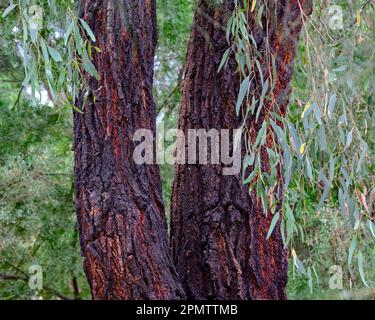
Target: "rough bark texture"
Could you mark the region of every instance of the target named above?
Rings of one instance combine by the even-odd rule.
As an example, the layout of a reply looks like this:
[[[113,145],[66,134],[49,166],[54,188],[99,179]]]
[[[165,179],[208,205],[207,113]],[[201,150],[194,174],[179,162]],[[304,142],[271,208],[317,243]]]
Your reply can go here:
[[[222,165],[176,165],[172,199],[172,247],[174,260],[188,297],[196,299],[286,299],[285,289],[287,282],[287,252],[284,248],[278,225],[269,241],[266,237],[272,218],[270,214],[266,217],[255,193],[249,196],[248,187],[242,185],[241,176],[222,176]],[[235,61],[231,59],[226,69],[218,73],[218,67],[224,52],[228,46],[225,35],[227,21],[234,7],[232,0],[224,1],[224,4],[214,5],[213,1],[198,0],[187,56],[180,109],[179,127],[186,133],[188,129],[238,129],[243,120],[236,117],[235,107],[240,85],[240,81]],[[268,112],[277,105],[279,114],[284,114],[289,101],[294,58],[302,25],[301,8],[308,14],[311,10],[311,1],[301,1],[299,6],[298,1],[267,1],[269,15],[263,18],[269,30],[269,41],[265,41],[266,37],[265,31],[257,26],[253,18],[249,16],[249,29],[254,35],[260,51],[264,56],[267,48],[276,56],[277,72],[276,85],[273,94],[273,102],[264,109]],[[255,125],[250,118],[249,125],[256,133],[262,123]],[[264,70],[268,68],[265,57],[261,62]],[[264,170],[267,170],[267,156],[264,155]],[[260,119],[267,115],[262,113]]]
[[[155,0],[132,0],[128,1],[106,0],[80,0],[79,13],[87,22],[95,34],[101,53],[94,53],[93,62],[100,75],[100,80],[88,79],[91,91],[84,109],[84,114],[74,112],[74,133],[76,205],[84,267],[94,299],[179,299],[184,295],[169,253],[169,248],[158,166],[154,165],[137,165],[133,160],[133,151],[136,143],[132,141],[133,134],[137,129],[144,128],[155,131],[155,106],[152,95],[153,71],[157,29],[156,24]]]

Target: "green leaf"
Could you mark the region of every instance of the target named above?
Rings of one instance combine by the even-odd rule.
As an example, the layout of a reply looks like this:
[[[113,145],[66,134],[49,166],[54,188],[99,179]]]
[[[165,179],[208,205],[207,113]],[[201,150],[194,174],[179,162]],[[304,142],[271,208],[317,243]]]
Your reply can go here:
[[[244,179],[245,172],[248,167],[253,165],[255,160],[255,154],[254,152],[251,156],[248,154],[245,155],[243,162],[243,169],[242,167],[243,173],[243,181]]]
[[[303,264],[299,259],[294,249],[292,251],[293,261],[294,259],[294,265],[297,267],[298,271],[304,275],[306,275],[306,270]]]
[[[267,241],[270,238],[276,225],[279,220],[280,216],[280,214],[278,211],[274,216],[271,222],[269,230],[267,236]]]
[[[313,180],[313,175],[312,166],[309,158],[307,155],[306,160],[306,167],[307,175],[310,181],[312,182]]]
[[[77,112],[81,114],[84,114],[84,112],[78,108],[78,107],[73,104],[71,105],[73,109]]]
[[[254,156],[254,161],[253,158],[252,160],[253,156],[251,157],[250,162],[255,162],[253,170],[250,175],[249,175],[247,179],[244,179],[243,184],[244,185],[245,185],[253,181],[256,176],[257,176],[258,172],[259,164],[258,160],[255,161],[255,154]],[[244,177],[244,174],[243,175]]]
[[[262,18],[263,17],[264,5],[261,5],[259,9],[258,8],[257,17],[257,22],[259,26],[263,29]]]
[[[87,23],[82,19],[80,17],[80,20],[81,24],[93,42],[96,42],[96,39],[91,29]]]
[[[35,42],[37,38],[38,33],[38,29],[35,29],[33,28],[29,30],[30,32],[30,37],[32,42],[35,43]]]
[[[345,149],[348,149],[352,143],[353,139],[353,130],[351,130],[348,135],[347,138],[346,142]]]
[[[57,83],[57,87],[59,91],[61,91],[65,80],[66,78],[66,73],[64,69],[59,75],[59,77]]]
[[[373,237],[375,238],[375,225],[372,221],[368,221],[368,225]]]
[[[91,62],[87,61],[85,61],[82,65],[86,72],[87,71],[92,77],[96,77],[94,78],[99,79],[99,75],[94,66]]]
[[[320,126],[318,134],[319,142],[320,147],[321,151],[326,151],[328,149],[327,146],[327,141],[325,128],[322,126]]]
[[[259,145],[261,141],[261,140],[265,140],[265,138],[267,134],[267,121],[264,121],[262,126],[258,133],[258,135],[256,141],[254,145],[254,148],[257,148]]]
[[[241,23],[240,26],[240,30],[243,38],[246,39],[248,38],[248,33],[246,28],[245,23]],[[241,11],[241,16],[243,16],[243,14]],[[243,17],[243,20],[245,20],[245,17]]]
[[[66,46],[68,42],[70,36],[73,29],[74,24],[75,23],[71,22],[64,35],[64,45]]]
[[[243,185],[245,185],[253,181],[257,174],[258,173],[257,170],[253,170],[251,174],[243,181]]]
[[[36,72],[36,66],[33,59],[32,58],[27,66],[27,71],[25,71],[25,75],[26,75],[22,83],[22,86],[27,86],[29,84],[34,72]]]
[[[320,109],[317,103],[315,102],[314,101],[312,108],[314,112],[316,118],[320,126],[321,124],[322,126],[322,114]]]
[[[230,17],[227,24],[226,33],[226,37],[228,44],[230,41],[231,27],[233,19],[234,18]]]
[[[369,287],[366,281],[365,276],[363,265],[364,263],[364,258],[361,250],[360,252],[359,250],[358,254],[357,259],[358,257],[358,268],[361,278],[361,279],[363,283],[366,287]]]
[[[349,65],[345,65],[341,66],[332,70],[334,72],[342,72],[347,70],[348,66]]]
[[[258,101],[255,97],[254,95],[252,98],[252,101],[250,109],[251,114],[254,114],[255,108]]]
[[[293,225],[290,221],[286,221],[286,243],[285,241],[286,245],[284,246],[288,247],[287,246],[290,242],[292,238],[293,229]]]
[[[49,56],[46,44],[43,38],[41,37],[40,36],[39,42],[41,47],[44,60],[47,65],[50,61],[49,60]]]
[[[271,119],[270,118],[270,122],[272,127],[274,131],[275,132],[280,144],[284,144],[286,140],[285,137],[285,135],[283,129],[279,126]]]
[[[330,157],[329,164],[329,181],[332,182],[333,182],[335,171],[335,159],[332,154]]]
[[[2,18],[5,18],[17,5],[18,4],[13,4],[9,6],[8,6],[4,11],[2,15]]]
[[[257,49],[258,45],[255,39],[251,33],[249,36],[249,37],[251,40],[255,49]]]
[[[238,117],[240,114],[240,110],[243,103],[244,99],[248,92],[250,85],[250,76],[249,76],[245,78],[241,84],[240,89],[240,90],[236,106],[236,113]]]
[[[256,59],[255,60],[255,61],[259,74],[262,85],[263,88],[264,86],[264,78],[263,73],[260,62]]]
[[[218,70],[218,74],[226,63],[227,63],[229,55],[231,48],[228,48],[224,53],[220,64]]]
[[[78,26],[74,23],[73,22],[73,27],[74,33],[75,43],[77,51],[80,55],[82,55],[83,45],[83,41],[80,34]]]
[[[59,52],[55,49],[49,46],[48,45],[48,50],[50,54],[54,61],[58,62],[62,61],[62,58]]]
[[[55,102],[57,98],[55,86],[53,82],[53,78],[51,76],[47,75],[47,80],[49,87],[53,102],[54,100]]]
[[[266,192],[265,187],[262,182],[261,179],[258,179],[257,185],[257,189],[256,189],[258,197],[259,195],[260,197],[262,202],[263,210],[266,217],[268,212],[266,197]]]
[[[294,219],[293,213],[291,209],[289,204],[287,203],[285,203],[285,211],[287,220],[294,223],[295,221],[295,217]]]
[[[334,111],[334,109],[336,102],[336,95],[332,95],[330,98],[328,109],[328,115],[329,119],[331,119]]]
[[[292,172],[293,160],[291,154],[290,148],[286,145],[284,148],[284,153],[285,171],[284,175],[285,181],[285,188],[288,188],[289,184],[291,180]]]

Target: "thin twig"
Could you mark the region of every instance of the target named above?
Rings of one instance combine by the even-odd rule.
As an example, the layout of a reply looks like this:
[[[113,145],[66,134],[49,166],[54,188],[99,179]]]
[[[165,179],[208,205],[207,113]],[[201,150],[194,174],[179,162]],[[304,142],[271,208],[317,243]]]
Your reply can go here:
[[[19,103],[21,97],[22,91],[23,93],[24,86],[22,86],[19,91],[16,102],[14,104],[13,109],[16,108]]]

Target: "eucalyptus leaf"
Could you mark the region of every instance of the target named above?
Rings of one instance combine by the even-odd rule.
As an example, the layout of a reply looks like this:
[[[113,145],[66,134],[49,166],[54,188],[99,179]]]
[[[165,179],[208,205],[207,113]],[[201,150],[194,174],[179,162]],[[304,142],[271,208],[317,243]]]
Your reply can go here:
[[[267,237],[267,239],[268,241],[271,236],[274,230],[274,229],[278,222],[280,217],[280,213],[278,211],[274,216],[271,222],[268,232]]]
[[[332,95],[330,98],[329,104],[328,107],[328,115],[329,119],[331,119],[333,115],[334,110],[336,103],[336,95]]]
[[[250,76],[249,76],[245,78],[241,84],[240,89],[240,90],[236,105],[236,113],[238,117],[240,114],[241,107],[243,103],[244,99],[248,92],[250,85]]]
[[[366,287],[369,287],[366,281],[365,273],[364,272],[364,268],[363,263],[364,265],[364,259],[362,251],[360,250],[357,257],[358,259],[358,268],[360,275],[361,279],[363,283]]]
[[[96,42],[96,40],[95,36],[92,31],[88,24],[81,18],[80,19],[81,24],[93,42]]]
[[[49,46],[48,45],[48,50],[50,54],[54,61],[59,62],[63,61],[62,60],[62,58],[59,52],[55,49]]]
[[[348,258],[348,265],[349,269],[351,269],[351,265],[354,253],[357,246],[357,241],[358,243],[356,236],[351,242],[349,247]]]
[[[218,70],[219,73],[223,67],[228,61],[228,59],[230,52],[231,49],[229,47],[224,53],[220,64]]]
[[[17,7],[17,4],[13,4],[9,6],[4,10],[4,11],[2,15],[2,18],[4,18],[12,11]]]

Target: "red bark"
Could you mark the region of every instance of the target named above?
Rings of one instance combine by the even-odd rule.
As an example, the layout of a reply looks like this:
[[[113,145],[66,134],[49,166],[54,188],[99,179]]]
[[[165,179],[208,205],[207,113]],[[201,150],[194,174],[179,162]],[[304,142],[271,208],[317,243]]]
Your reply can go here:
[[[74,111],[75,190],[76,205],[84,267],[94,299],[177,299],[185,297],[170,256],[159,172],[157,165],[137,165],[133,160],[133,151],[136,143],[132,141],[134,132],[141,128],[151,129],[155,133],[156,112],[152,94],[154,58],[157,33],[155,7],[155,0],[136,0],[126,1],[104,0],[80,0],[80,13],[90,26],[98,40],[96,44],[102,51],[94,53],[93,62],[100,75],[99,81],[89,77],[90,93],[83,114]],[[79,101],[82,105],[82,92]]]
[[[287,279],[287,252],[283,245],[279,226],[276,227],[272,237],[267,242],[266,237],[272,218],[271,214],[265,215],[255,193],[249,194],[247,186],[243,186],[240,176],[222,176],[222,165],[177,165],[172,198],[172,247],[174,260],[188,297],[196,299],[285,299]],[[218,74],[218,68],[224,52],[228,46],[225,34],[226,25],[234,7],[234,0],[227,0],[221,5],[208,0],[198,0],[187,55],[180,110],[179,126],[186,134],[188,129],[238,129],[244,120],[236,117],[235,108],[240,82],[235,61],[230,59],[227,68]],[[276,111],[284,115],[289,101],[293,64],[303,20],[301,8],[307,14],[311,12],[311,1],[295,1],[266,2],[270,14],[263,19],[269,30],[268,41],[264,29],[259,28],[253,16],[249,16],[249,29],[254,35],[260,52],[263,57],[261,61],[265,76],[269,67],[266,57],[266,45],[276,58],[277,79],[272,101],[261,114],[259,124],[249,118],[248,123],[253,132],[257,132],[270,111]],[[268,158],[264,154],[263,161],[263,170],[269,171]],[[282,191],[282,177],[278,186]]]

